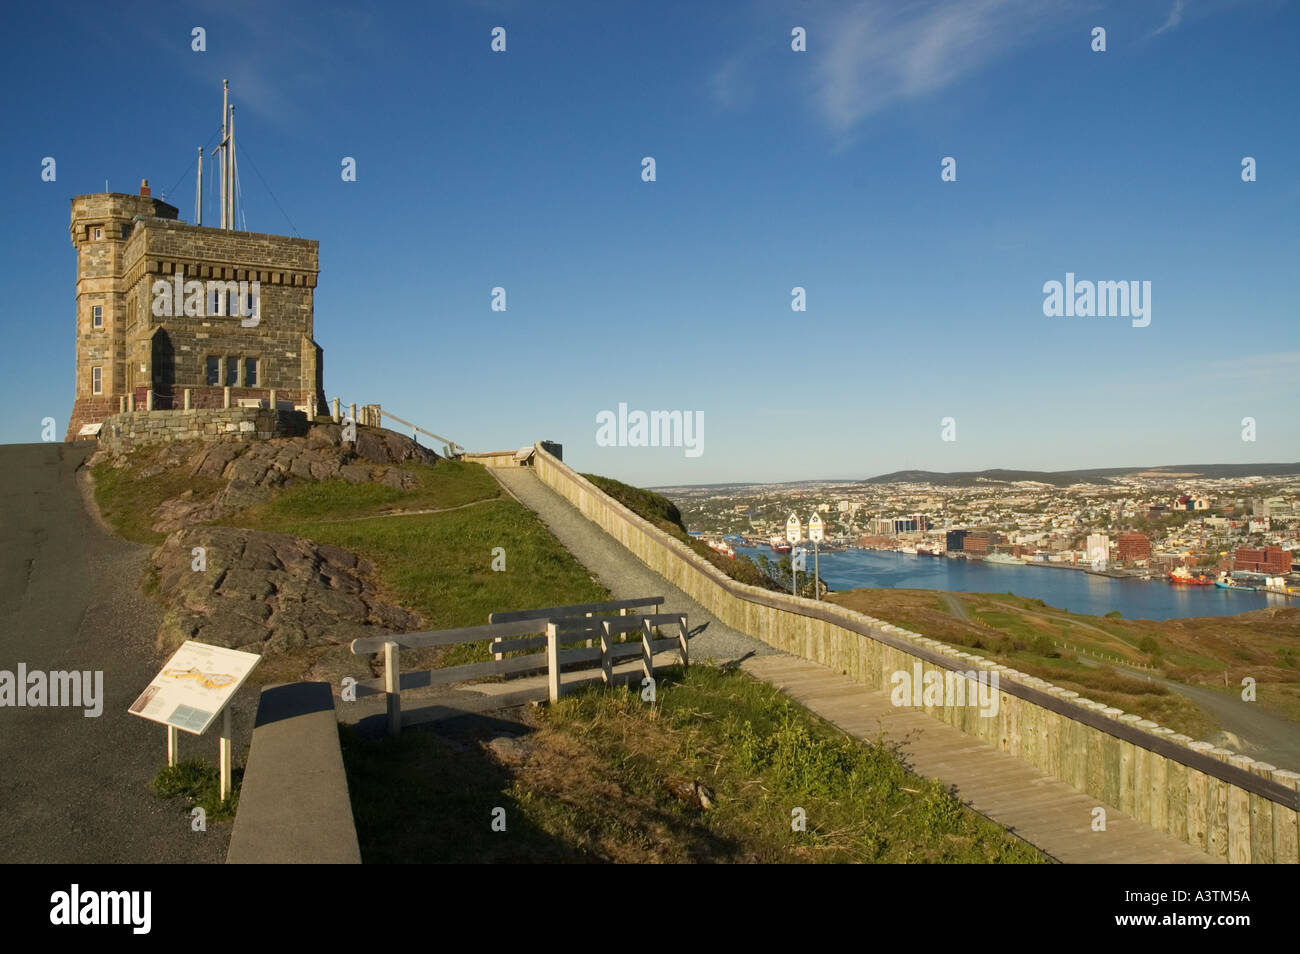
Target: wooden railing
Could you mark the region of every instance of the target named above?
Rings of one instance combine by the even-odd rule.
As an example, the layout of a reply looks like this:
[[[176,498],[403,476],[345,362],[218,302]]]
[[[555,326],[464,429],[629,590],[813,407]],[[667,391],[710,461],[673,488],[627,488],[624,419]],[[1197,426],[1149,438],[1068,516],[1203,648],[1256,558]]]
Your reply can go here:
[[[598,680],[607,685],[653,677],[655,654],[676,650],[682,665],[688,665],[688,627],[686,614],[660,613],[603,617],[583,615],[661,604],[662,596],[643,599],[493,614],[520,618],[473,627],[355,639],[350,646],[355,656],[384,652],[384,677],[356,682],[356,698],[381,694],[386,697],[389,735],[399,735],[403,723],[401,691],[455,684],[496,676],[515,676],[546,671],[548,683],[485,696],[480,708],[502,708],[544,698],[556,701],[568,686]],[[408,673],[401,673],[401,650],[426,648],[487,641],[495,657],[490,661]],[[577,668],[593,670],[589,675],[566,683],[561,672]],[[676,626],[675,636],[656,638],[659,627]],[[622,641],[616,638],[640,630],[640,641]],[[569,644],[586,641],[586,648],[565,649]],[[639,666],[625,662],[639,658]]]

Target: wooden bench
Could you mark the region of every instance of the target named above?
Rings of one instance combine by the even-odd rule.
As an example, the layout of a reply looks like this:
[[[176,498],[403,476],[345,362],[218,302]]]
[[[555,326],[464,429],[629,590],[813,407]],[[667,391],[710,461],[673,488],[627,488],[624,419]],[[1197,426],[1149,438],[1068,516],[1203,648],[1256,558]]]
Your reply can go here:
[[[599,665],[601,682],[612,684],[641,677],[653,678],[655,653],[677,649],[683,665],[688,665],[688,627],[686,614],[636,614],[602,618],[570,617],[552,620],[534,614],[527,618],[457,629],[360,638],[350,644],[354,656],[384,652],[385,676],[355,683],[356,698],[380,694],[385,695],[389,735],[399,735],[403,721],[400,693],[404,690],[448,685],[495,676],[520,676],[546,671],[548,680],[518,690],[489,693],[474,709],[503,708],[545,698],[556,701],[562,692],[561,670],[566,666]],[[495,657],[490,661],[402,674],[400,670],[400,648],[424,648],[487,641]],[[640,630],[640,642],[616,644],[615,636]],[[656,639],[654,635],[659,626],[677,626],[677,636]],[[566,644],[586,640],[587,649],[564,649]],[[630,667],[623,661],[639,658],[641,665]],[[529,615],[548,611],[518,611]],[[524,653],[506,659],[505,653]],[[599,639],[599,647],[590,644]]]

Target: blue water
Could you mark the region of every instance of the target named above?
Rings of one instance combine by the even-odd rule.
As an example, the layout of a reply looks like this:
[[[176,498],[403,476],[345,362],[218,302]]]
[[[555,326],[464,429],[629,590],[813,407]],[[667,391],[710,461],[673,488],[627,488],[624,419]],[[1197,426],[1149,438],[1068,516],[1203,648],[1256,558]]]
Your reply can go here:
[[[1002,593],[1011,592],[1020,597],[1041,599],[1048,605],[1073,612],[1100,616],[1117,609],[1125,619],[1161,620],[1166,618],[1233,615],[1275,605],[1300,605],[1300,600],[1274,594],[1228,590],[1210,586],[1176,586],[1163,581],[1124,580],[1098,576],[1079,570],[991,565],[975,561],[917,556],[889,551],[853,550],[820,554],[820,576],[832,590],[863,588],[903,588]],[[741,548],[735,550],[756,560],[762,554],[774,561],[781,559],[768,548]],[[811,550],[808,555],[808,572],[814,568]]]

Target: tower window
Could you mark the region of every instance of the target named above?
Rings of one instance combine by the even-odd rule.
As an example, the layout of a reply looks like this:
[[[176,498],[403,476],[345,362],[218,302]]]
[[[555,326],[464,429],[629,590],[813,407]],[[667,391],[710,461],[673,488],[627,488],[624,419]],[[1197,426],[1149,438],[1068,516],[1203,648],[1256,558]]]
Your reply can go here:
[[[131,225],[122,225],[122,237],[125,241],[125,239],[129,238],[131,230]]]
[[[92,393],[95,395],[100,395],[103,393],[102,388],[102,367],[96,366],[92,368]]]
[[[98,329],[103,327],[103,311],[102,306],[97,306],[92,307],[92,327]]]
[[[208,356],[206,359],[206,382],[207,386],[217,386],[220,382],[220,358],[217,356]]]
[[[226,362],[226,367],[225,386],[232,387],[238,386],[239,368],[239,359],[236,357],[227,357]]]
[[[258,379],[257,368],[258,362],[256,358],[244,358],[244,383],[246,387],[254,387],[258,386]]]
[[[94,239],[98,241],[102,239],[102,228],[97,226],[94,230]]]

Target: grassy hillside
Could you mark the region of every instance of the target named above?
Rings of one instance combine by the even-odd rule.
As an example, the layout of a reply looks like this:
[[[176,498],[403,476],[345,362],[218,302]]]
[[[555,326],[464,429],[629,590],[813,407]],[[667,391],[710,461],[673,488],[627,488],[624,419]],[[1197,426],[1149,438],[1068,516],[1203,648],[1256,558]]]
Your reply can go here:
[[[610,594],[565,550],[533,513],[504,494],[496,480],[481,464],[442,460],[433,466],[410,462],[402,468],[417,479],[409,491],[374,483],[354,484],[340,479],[299,481],[275,491],[273,498],[213,523],[220,525],[277,532],[341,547],[372,561],[385,599],[421,615],[428,630],[486,624],[490,612],[607,600]],[[100,511],[119,534],[140,543],[157,544],[165,535],[151,530],[152,516],[162,502],[182,495],[211,496],[226,486],[226,480],[191,478],[184,467],[161,468],[162,448],[143,448],[131,454],[127,466],[115,468],[103,462],[92,469]],[[294,679],[306,674],[333,681],[365,664],[342,649],[315,649],[266,658],[258,670],[258,680]],[[485,642],[409,654],[409,667],[447,665],[489,659]],[[504,570],[492,569],[496,549],[503,550]]]
[[[1230,617],[1135,621],[1078,614],[1048,606],[1042,601],[1005,594],[981,594],[899,589],[861,589],[830,594],[829,600],[955,645],[1199,738],[1217,727],[1196,704],[1163,686],[1116,670],[1115,666],[1142,666],[1165,678],[1211,688],[1239,687],[1243,676],[1252,676],[1260,686],[1258,702],[1264,709],[1300,722],[1300,607],[1271,608]]]
[[[939,782],[910,775],[886,745],[862,745],[745,673],[698,665],[655,671],[661,688],[655,706],[625,688],[588,687],[547,707],[519,711],[513,728],[498,719],[406,732],[398,740],[365,740],[349,729],[343,732],[344,752],[364,862],[697,862],[1040,863],[1040,853],[961,805]],[[493,832],[487,822],[496,807],[505,809],[506,833]],[[793,830],[794,808],[806,812],[806,831]],[[437,819],[436,823],[412,826],[411,818]]]

